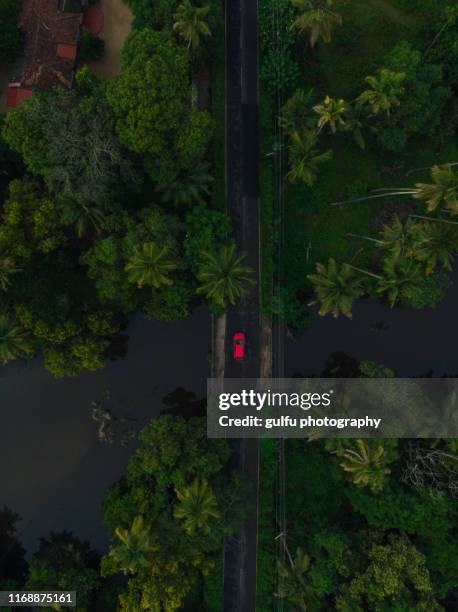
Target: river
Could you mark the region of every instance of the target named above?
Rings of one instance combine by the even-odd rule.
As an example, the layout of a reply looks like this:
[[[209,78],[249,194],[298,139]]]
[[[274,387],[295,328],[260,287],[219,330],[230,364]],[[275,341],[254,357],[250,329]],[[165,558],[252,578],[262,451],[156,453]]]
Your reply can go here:
[[[29,553],[35,551],[39,537],[46,537],[50,531],[69,530],[99,549],[107,546],[107,534],[103,527],[101,507],[104,491],[123,474],[132,448],[122,447],[118,441],[112,445],[99,443],[96,424],[91,417],[91,401],[103,399],[105,390],[109,390],[111,398],[105,405],[116,415],[134,417],[137,428],[166,408],[162,402],[164,396],[180,387],[193,392],[200,398],[206,394],[206,379],[209,374],[210,318],[207,308],[199,308],[189,318],[169,323],[145,320],[137,316],[132,318],[125,333],[129,335],[129,349],[125,358],[108,364],[104,370],[80,375],[75,378],[55,380],[44,368],[41,359],[10,364],[0,370],[0,403],[2,414],[0,433],[1,460],[0,465],[0,507],[5,505],[21,516],[21,539]]]

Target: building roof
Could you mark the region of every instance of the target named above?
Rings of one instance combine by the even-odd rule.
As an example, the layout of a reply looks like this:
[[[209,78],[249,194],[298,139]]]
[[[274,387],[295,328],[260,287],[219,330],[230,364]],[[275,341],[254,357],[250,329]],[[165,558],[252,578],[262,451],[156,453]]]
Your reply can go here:
[[[81,8],[82,3],[78,1],[79,11],[71,12],[67,9],[77,10],[78,6],[67,4],[65,12],[59,10],[60,4],[55,0],[23,0],[22,12],[20,18],[20,24],[26,34],[25,56],[21,69],[21,73],[17,79],[21,86],[27,89],[35,87],[42,89],[51,89],[57,86],[71,87],[73,79],[73,73],[77,47],[83,15]]]
[[[7,99],[6,104],[8,108],[19,108],[24,100],[28,99],[32,97],[32,91],[21,87],[17,87],[9,86],[7,94]]]

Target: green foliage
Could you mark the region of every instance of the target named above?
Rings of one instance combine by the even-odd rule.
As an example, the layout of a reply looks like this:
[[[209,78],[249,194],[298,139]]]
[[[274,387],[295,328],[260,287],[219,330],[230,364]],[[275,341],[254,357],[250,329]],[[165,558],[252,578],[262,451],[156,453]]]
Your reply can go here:
[[[277,88],[285,92],[294,88],[300,72],[299,65],[295,57],[294,49],[297,39],[297,33],[289,28],[294,16],[294,10],[288,0],[266,0],[259,4],[259,28],[260,56],[262,60],[260,64],[260,78],[270,94],[274,94]]]
[[[186,233],[183,244],[184,250],[184,255],[193,272],[196,273],[198,269],[198,264],[202,254],[206,252],[215,252],[219,245],[226,242],[231,232],[231,226],[229,217],[224,213],[210,209],[203,203],[201,202],[190,209],[185,218],[186,224]]]
[[[117,119],[117,131],[122,142],[136,153],[145,153],[151,156],[150,172],[159,184],[170,183],[181,169],[192,167],[205,150],[211,136],[211,120],[209,114],[189,105],[191,99],[190,58],[186,49],[176,43],[169,34],[148,29],[142,29],[131,34],[124,45],[121,76],[109,83],[107,93],[108,99]]]
[[[39,549],[34,555],[29,565],[29,575],[24,589],[31,590],[76,590],[78,594],[78,609],[83,612],[91,610],[96,591],[99,586],[98,567],[98,559],[96,553],[91,550],[88,542],[82,542],[66,531],[58,533],[51,532],[49,539],[41,539]],[[65,608],[58,606],[57,610],[65,610]]]
[[[99,60],[103,57],[105,50],[105,41],[101,38],[92,34],[92,33],[85,29],[83,29],[79,41],[78,56],[81,61],[94,61]]]
[[[170,252],[167,246],[161,247],[152,242],[147,242],[140,247],[136,247],[125,268],[128,273],[129,281],[135,284],[141,289],[144,285],[158,288],[162,285],[170,285],[174,282],[169,278],[168,274],[177,268],[177,264],[176,260]]]
[[[387,69],[381,69],[376,76],[368,76],[365,80],[370,88],[366,90],[357,98],[357,104],[361,106],[368,104],[373,114],[377,115],[384,112],[389,117],[392,108],[401,106],[399,98],[406,90],[402,85],[406,77],[405,73],[397,73]]]
[[[22,357],[31,356],[33,353],[33,346],[31,340],[30,335],[21,328],[11,317],[6,314],[0,314],[0,360],[3,365],[12,360]]]
[[[361,612],[366,609],[380,610],[387,609],[397,610],[438,611],[442,609],[434,598],[432,585],[425,558],[405,536],[391,534],[384,540],[375,536],[368,548],[367,554],[368,558],[367,566],[347,585],[343,589],[336,599],[336,609],[340,612]]]
[[[440,65],[430,63],[423,58],[421,52],[414,49],[411,44],[406,41],[402,41],[389,53],[386,59],[386,69],[395,73],[402,73],[407,76],[403,81],[404,93],[399,96],[400,105],[394,108],[389,117],[378,115],[375,126],[379,140],[383,147],[393,151],[401,151],[410,137],[416,134],[428,135],[433,138],[439,133],[446,131],[448,126],[444,120],[443,113],[453,93],[443,80],[443,71]]]
[[[88,218],[95,227],[103,225],[103,217],[108,207],[115,209],[114,202],[124,190],[124,184],[133,186],[135,179],[130,164],[124,155],[114,134],[114,119],[100,89],[93,95],[84,95],[82,90],[66,91],[62,89],[51,92],[37,92],[27,104],[6,114],[3,136],[12,149],[20,153],[27,167],[33,174],[42,176],[51,193],[55,195],[70,223],[77,223],[80,214]]]
[[[117,539],[102,563],[102,573],[108,575],[123,572],[129,574],[127,585],[120,598],[121,609],[134,611],[143,607],[158,612],[162,609],[173,610],[180,608],[193,583],[212,569],[216,557],[220,555],[224,536],[235,531],[244,515],[246,488],[237,477],[224,469],[230,456],[226,441],[207,439],[205,420],[201,418],[184,419],[165,415],[151,421],[139,434],[140,448],[135,451],[129,463],[127,477],[111,488],[105,500],[105,520],[108,527],[117,534]],[[213,516],[211,530],[202,532],[199,526],[204,515],[208,517]]]
[[[336,264],[335,260],[331,258],[328,263],[327,267],[321,264],[317,264],[316,274],[309,275],[309,278],[314,285],[317,301],[320,305],[319,315],[324,316],[332,311],[334,317],[338,317],[340,313],[349,318],[352,317],[351,311],[354,301],[363,295],[364,290],[361,279],[356,276],[354,271],[348,266],[344,265],[340,267]]]
[[[317,147],[318,139],[316,133],[310,130],[305,130],[301,132],[294,132],[291,136],[288,148],[289,161],[291,168],[287,176],[290,182],[302,181],[306,186],[313,186],[317,178],[319,167],[324,163],[332,158],[333,154],[331,149],[321,153]]]
[[[247,285],[256,283],[252,277],[253,271],[250,267],[243,264],[247,254],[241,253],[237,253],[235,243],[224,246],[215,254],[208,252],[202,253],[201,258],[201,262],[197,276],[200,285],[197,291],[216,304],[224,308],[229,304],[235,304],[241,297],[247,293]]]
[[[211,36],[211,32],[207,22],[210,6],[208,5],[201,7],[196,6],[192,4],[191,0],[182,0],[174,14],[175,22],[172,29],[187,43],[188,47],[196,48],[200,45],[201,37],[206,37]]]
[[[308,32],[309,36],[310,46],[313,48],[320,38],[325,43],[331,43],[331,33],[334,26],[343,24],[341,15],[332,10],[334,7],[334,0],[290,0],[291,4],[300,12],[290,27],[297,28],[301,33]]]
[[[424,275],[417,281],[415,285],[408,287],[404,290],[402,299],[405,304],[415,309],[434,308],[439,302],[443,300],[452,283],[450,276],[441,270],[429,275]]]

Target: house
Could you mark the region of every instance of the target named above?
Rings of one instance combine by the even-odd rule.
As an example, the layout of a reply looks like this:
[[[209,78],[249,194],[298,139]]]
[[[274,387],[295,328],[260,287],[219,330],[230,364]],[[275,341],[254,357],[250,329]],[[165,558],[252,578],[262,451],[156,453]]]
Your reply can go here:
[[[50,90],[58,86],[69,88],[72,86],[79,38],[83,20],[83,10],[89,0],[23,0],[20,24],[25,33],[26,40],[24,57],[16,66],[8,88],[7,101],[7,107],[19,107],[24,100],[31,97],[34,88]]]

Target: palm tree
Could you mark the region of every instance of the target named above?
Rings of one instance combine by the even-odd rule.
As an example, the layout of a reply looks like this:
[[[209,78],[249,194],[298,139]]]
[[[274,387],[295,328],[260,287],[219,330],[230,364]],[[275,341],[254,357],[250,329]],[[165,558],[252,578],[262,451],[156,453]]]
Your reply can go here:
[[[429,212],[434,211],[442,202],[446,208],[454,213],[458,213],[458,172],[453,164],[446,164],[444,165],[435,165],[431,170],[431,177],[433,182],[431,184],[419,183],[415,184],[416,190],[411,193],[415,199],[419,199],[426,202]]]
[[[200,43],[201,36],[210,36],[211,32],[206,19],[210,10],[210,6],[198,7],[194,6],[190,0],[184,0],[178,7],[174,15],[175,22],[173,26],[173,30],[188,43],[188,47],[197,48]]]
[[[431,173],[432,183],[418,183],[413,187],[382,188],[373,190],[372,195],[332,203],[333,206],[340,206],[344,204],[364,201],[401,195],[408,196],[425,201],[428,207],[429,212],[434,211],[442,203],[447,210],[454,214],[458,214],[458,173],[455,169],[457,163],[449,164],[436,165],[431,168]],[[440,222],[444,223],[455,224],[454,222],[448,222],[441,219]],[[412,217],[423,218],[416,215],[411,215]]]
[[[249,267],[242,264],[247,255],[243,253],[237,253],[235,244],[223,247],[217,254],[209,253],[204,253],[197,277],[201,284],[197,291],[205,296],[216,304],[224,308],[228,303],[233,304],[247,292],[246,284],[256,284],[252,277],[253,270]]]
[[[425,263],[426,267],[426,273],[430,275],[439,263],[447,270],[451,271],[455,255],[458,245],[458,235],[456,230],[453,226],[439,223],[417,222],[412,226],[411,233],[412,240],[411,255],[421,262]]]
[[[363,296],[364,290],[361,279],[356,276],[353,269],[349,265],[345,264],[339,267],[333,258],[328,260],[328,267],[320,263],[316,265],[317,273],[308,275],[308,279],[313,283],[315,287],[316,301],[310,303],[310,305],[319,302],[320,306],[319,315],[324,316],[331,312],[336,318],[341,314],[349,318],[353,318],[351,311],[354,301]]]
[[[143,516],[137,516],[133,521],[130,529],[116,528],[115,533],[118,542],[112,546],[110,550],[109,555],[114,561],[117,567],[125,574],[134,574],[147,569],[151,564],[151,557],[158,549],[155,539],[151,533],[150,527],[145,525]]]
[[[307,608],[305,601],[305,589],[306,585],[305,574],[309,571],[311,564],[311,558],[299,547],[297,548],[294,560],[285,544],[289,565],[277,559],[277,570],[280,577],[281,578],[276,596],[285,600],[294,607],[295,610],[300,610],[306,612]]]
[[[152,242],[146,242],[140,249],[138,246],[126,265],[125,269],[129,274],[129,281],[136,284],[140,288],[146,285],[151,287],[158,288],[163,285],[172,285],[173,281],[168,276],[169,273],[177,268],[178,264],[175,258],[170,253],[170,249],[166,246],[160,247]]]
[[[291,135],[295,132],[300,132],[305,129],[306,121],[309,107],[311,106],[312,90],[306,92],[301,89],[297,89],[294,93],[287,101],[280,111],[279,124],[287,133]]]
[[[349,109],[344,99],[336,99],[326,96],[325,100],[320,104],[316,105],[313,109],[319,116],[318,125],[318,134],[326,125],[330,126],[332,133],[335,133],[338,127],[345,128],[346,124],[343,116]]]
[[[161,192],[163,203],[171,203],[176,206],[193,204],[204,200],[206,196],[210,196],[210,184],[213,180],[212,176],[209,172],[209,163],[197,162],[193,167],[179,174],[167,185],[158,185],[155,190]]]
[[[67,201],[62,208],[62,220],[65,225],[72,225],[74,226],[77,237],[80,238],[87,234],[92,227],[98,235],[104,227],[106,221],[104,212],[97,205],[87,204],[83,204],[73,201]]]
[[[382,274],[378,282],[377,291],[380,294],[387,294],[388,299],[392,308],[397,301],[403,294],[416,287],[423,276],[423,272],[421,267],[417,261],[412,258],[405,256],[399,256],[395,254],[391,254],[384,258],[382,264]]]
[[[321,164],[331,159],[333,155],[332,151],[328,150],[322,153],[316,148],[317,142],[317,134],[309,129],[301,132],[294,132],[291,137],[289,145],[289,160],[291,169],[287,176],[290,182],[302,181],[308,186],[312,186],[316,180],[319,168]]]
[[[291,28],[298,28],[301,32],[308,31],[310,34],[310,44],[312,49],[320,38],[326,43],[331,42],[331,33],[334,25],[342,25],[342,19],[340,15],[331,10],[334,4],[334,0],[291,0],[291,4],[301,12],[293,23]]]
[[[18,358],[30,355],[33,351],[30,336],[20,326],[19,327],[9,315],[1,314],[0,317],[0,361],[4,365],[8,362]]]
[[[175,490],[179,503],[174,510],[174,517],[178,520],[183,520],[183,528],[189,534],[194,534],[197,530],[207,534],[210,533],[209,518],[219,518],[220,514],[218,510],[216,498],[206,479],[200,480],[196,478],[190,485],[180,490]]]
[[[5,257],[0,257],[0,289],[5,292],[7,291],[11,283],[10,277],[15,274],[21,271],[18,267],[17,269],[14,259],[8,256],[3,256]]]
[[[400,106],[399,96],[403,94],[406,89],[401,85],[407,75],[404,73],[399,73],[386,69],[380,69],[378,77],[368,76],[365,80],[368,84],[370,88],[364,91],[357,99],[357,106],[363,106],[368,103],[374,115],[377,115],[383,111],[388,117],[392,108],[396,106]]]
[[[373,492],[377,492],[382,489],[387,477],[390,473],[390,469],[384,466],[384,460],[385,450],[383,446],[374,446],[360,439],[356,439],[356,445],[357,449],[345,449],[342,455],[344,461],[340,464],[344,471],[348,473],[355,484],[359,486],[369,486]]]

